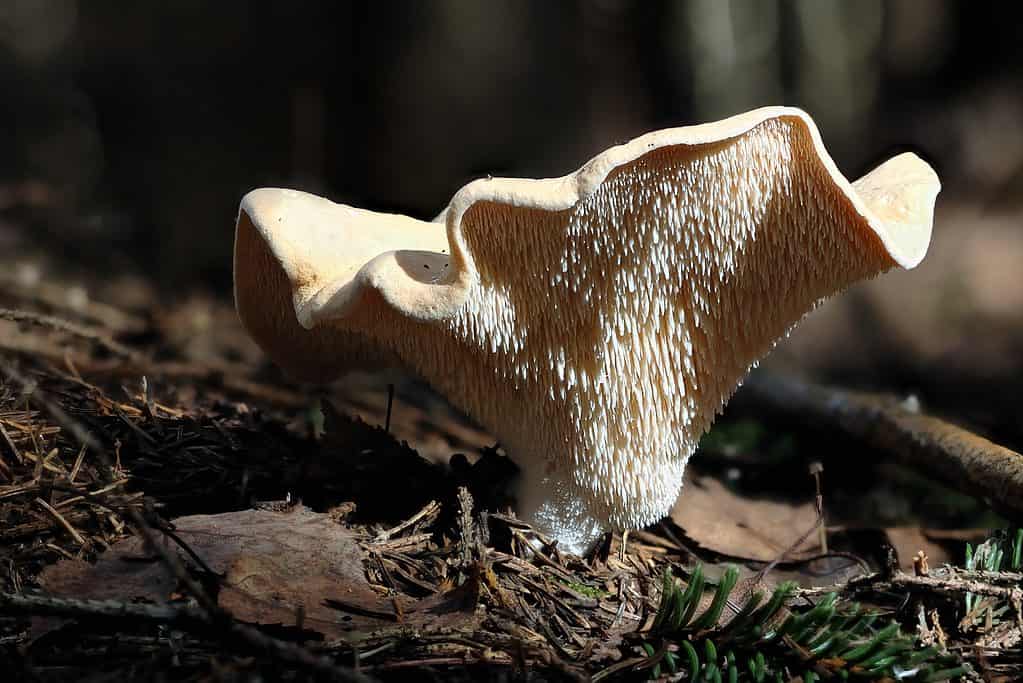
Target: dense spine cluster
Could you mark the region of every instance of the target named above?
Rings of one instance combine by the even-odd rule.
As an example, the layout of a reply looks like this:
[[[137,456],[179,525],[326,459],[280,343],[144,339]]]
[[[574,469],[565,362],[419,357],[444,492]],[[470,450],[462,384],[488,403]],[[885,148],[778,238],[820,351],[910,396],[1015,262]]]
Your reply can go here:
[[[641,527],[666,514],[678,495],[687,458],[748,369],[820,300],[861,279],[922,256],[918,242],[927,243],[937,179],[916,157],[892,159],[920,177],[904,202],[885,182],[896,173],[884,170],[868,188],[899,216],[899,234],[888,234],[825,155],[810,120],[792,109],[750,118],[748,124],[716,139],[703,127],[658,132],[606,152],[569,177],[547,181],[479,180],[461,189],[443,215],[445,223],[419,223],[416,245],[434,246],[430,251],[403,251],[398,234],[392,248],[363,266],[350,281],[322,281],[295,307],[310,311],[311,335],[359,336],[361,346],[378,345],[425,379],[500,439],[522,470],[519,513],[578,550],[603,529]],[[892,248],[914,240],[912,258],[892,253]],[[309,273],[277,255],[286,273]],[[357,240],[358,225],[339,226]],[[912,209],[924,215],[914,226]]]

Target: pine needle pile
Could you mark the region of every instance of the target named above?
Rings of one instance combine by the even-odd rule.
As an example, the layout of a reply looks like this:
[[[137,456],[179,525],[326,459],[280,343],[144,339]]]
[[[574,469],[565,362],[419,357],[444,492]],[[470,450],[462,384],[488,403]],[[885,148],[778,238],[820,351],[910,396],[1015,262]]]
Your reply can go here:
[[[805,681],[854,678],[871,680],[886,679],[941,681],[963,675],[968,669],[934,646],[919,647],[916,639],[903,633],[898,623],[879,624],[880,614],[855,603],[844,604],[833,591],[809,607],[785,609],[798,587],[790,581],[777,586],[766,600],[764,591],[753,591],[739,612],[723,626],[717,626],[724,607],[740,576],[736,567],[729,567],[715,590],[711,604],[701,613],[698,608],[705,584],[701,564],[697,566],[683,590],[669,569],[665,571],[660,604],[651,634],[659,641],[659,646],[646,641],[642,646],[651,658],[641,666],[652,668],[652,676],[657,679],[663,671],[673,674],[684,672],[687,680],[722,681],[786,681],[798,674]]]

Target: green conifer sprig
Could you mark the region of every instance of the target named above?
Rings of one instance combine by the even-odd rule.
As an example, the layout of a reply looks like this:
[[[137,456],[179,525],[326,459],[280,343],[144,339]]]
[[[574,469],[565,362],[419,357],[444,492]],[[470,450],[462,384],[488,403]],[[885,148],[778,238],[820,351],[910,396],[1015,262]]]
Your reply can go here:
[[[967,542],[964,567],[968,570],[994,572],[1006,571],[1019,572],[1023,566],[1023,528],[997,531],[975,549]],[[1006,601],[988,596],[983,596],[967,593],[965,597],[966,613],[962,622],[971,626],[996,626],[1013,607]]]
[[[651,629],[642,646],[647,658],[642,666],[656,679],[663,674],[685,674],[685,681],[731,682],[750,681],[757,683],[789,680],[790,676],[801,674],[805,682],[830,679],[846,680],[851,678],[861,680],[893,679],[920,683],[945,680],[962,675],[967,669],[953,656],[940,653],[936,647],[919,647],[916,639],[903,633],[896,622],[878,626],[879,614],[855,604],[845,604],[832,592],[810,607],[786,609],[786,601],[794,595],[796,584],[787,582],[777,586],[766,601],[764,592],[752,592],[736,616],[723,625],[718,624],[724,607],[740,577],[735,566],[728,567],[717,586],[708,608],[698,611],[706,582],[701,564],[696,566],[686,587],[681,586],[669,568],[664,573],[660,603]]]

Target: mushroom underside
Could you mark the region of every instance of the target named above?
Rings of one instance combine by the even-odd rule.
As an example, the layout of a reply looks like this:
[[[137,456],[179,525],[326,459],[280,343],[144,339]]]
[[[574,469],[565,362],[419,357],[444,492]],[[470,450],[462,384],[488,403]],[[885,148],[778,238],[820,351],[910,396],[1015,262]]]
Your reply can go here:
[[[503,179],[475,180],[457,193],[438,224],[365,212],[290,190],[259,190],[243,199],[236,241],[236,297],[240,316],[254,338],[284,369],[307,379],[325,381],[355,364],[402,365],[424,379],[502,440],[522,470],[520,512],[571,550],[582,550],[604,528],[634,528],[665,514],[677,495],[688,455],[747,369],[820,299],[894,266],[914,267],[926,252],[939,183],[929,166],[913,154],[895,157],[852,184],[837,171],[806,114],[775,107],[704,126],[659,131],[607,151],[568,177],[535,181]]]

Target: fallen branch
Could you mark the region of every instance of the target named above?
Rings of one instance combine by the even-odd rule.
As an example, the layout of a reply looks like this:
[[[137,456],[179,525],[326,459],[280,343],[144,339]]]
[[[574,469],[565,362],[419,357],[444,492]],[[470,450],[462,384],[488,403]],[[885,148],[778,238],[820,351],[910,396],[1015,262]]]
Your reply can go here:
[[[915,576],[899,572],[889,581],[892,586],[927,589],[935,592],[956,592],[990,596],[1016,602],[1023,600],[1023,588],[1016,586],[1001,586],[984,580],[958,578],[953,572],[947,575],[929,576]]]
[[[898,571],[888,577],[880,572],[858,577],[839,585],[797,588],[797,595],[802,598],[816,600],[832,592],[840,592],[847,598],[857,595],[897,594],[910,591],[929,593],[947,598],[950,593],[963,594],[969,593],[997,598],[1013,602],[1019,600],[1023,601],[1023,589],[1019,586],[1004,586],[995,581],[978,578],[962,578],[954,567],[946,567],[934,571],[929,576],[917,576]]]
[[[252,400],[282,407],[304,407],[308,405],[308,396],[280,387],[273,386],[244,378],[251,373],[251,368],[236,364],[222,363],[180,362],[174,361],[166,362],[148,361],[141,352],[133,351],[134,356],[97,361],[83,356],[74,360],[74,366],[80,374],[110,381],[120,378],[136,380],[141,376],[156,377],[181,381],[187,380],[206,383],[221,387],[227,392],[245,396]],[[28,348],[9,339],[0,339],[0,350],[38,360],[44,359],[57,365],[67,365],[68,354],[55,352],[51,349]]]
[[[753,401],[783,415],[805,422],[823,423],[839,428],[878,449],[892,454],[898,461],[986,502],[996,511],[1016,523],[1023,523],[1023,455],[940,419],[919,413],[913,404],[890,395],[857,392],[818,385],[790,377],[760,373],[751,376],[742,391],[742,400]]]
[[[35,616],[52,616],[72,618],[93,617],[118,618],[133,618],[159,622],[171,622],[208,623],[205,612],[196,606],[186,604],[180,605],[135,603],[107,600],[85,600],[53,597],[44,595],[16,594],[0,592],[0,611],[10,614],[21,614]]]
[[[21,299],[43,304],[47,307],[64,311],[98,322],[103,327],[117,332],[138,333],[147,330],[148,322],[145,317],[127,312],[116,307],[93,299],[87,296],[79,298],[70,296],[74,288],[70,288],[64,283],[51,282],[44,277],[30,279],[28,283],[21,274],[16,272],[0,272],[0,286],[4,287],[5,293],[14,295]]]
[[[57,317],[28,311],[0,308],[0,319],[23,324],[31,324],[59,331],[95,344],[116,355],[133,360],[141,359],[141,354],[115,341],[103,332],[97,331]]]

